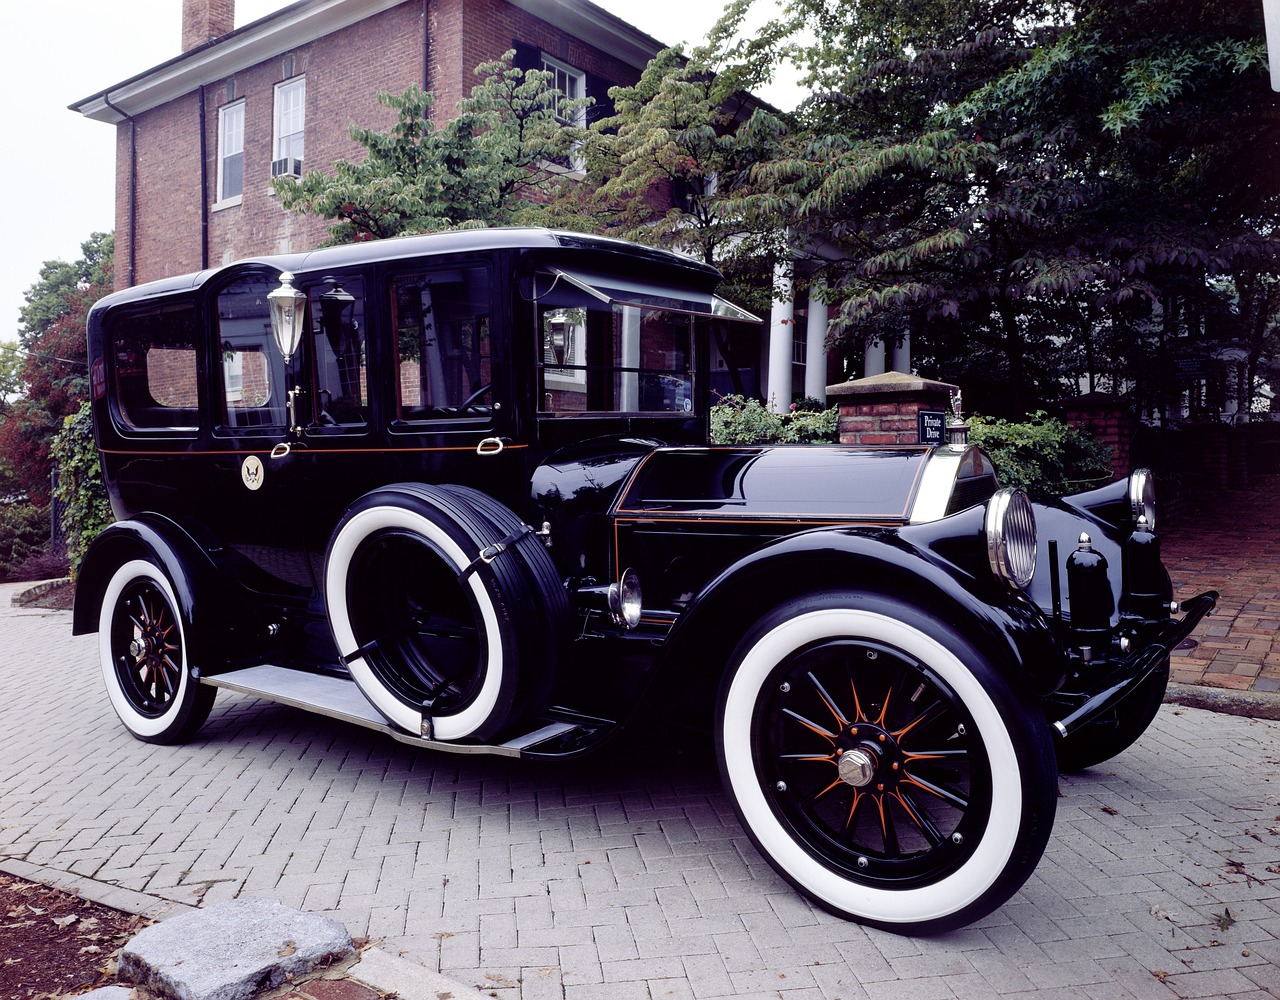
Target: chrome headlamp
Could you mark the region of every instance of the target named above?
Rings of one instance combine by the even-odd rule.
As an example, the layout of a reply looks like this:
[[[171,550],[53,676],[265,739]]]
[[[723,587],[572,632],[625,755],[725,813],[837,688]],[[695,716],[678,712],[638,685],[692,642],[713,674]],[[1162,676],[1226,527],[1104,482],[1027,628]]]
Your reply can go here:
[[[1154,532],[1156,522],[1154,478],[1149,468],[1139,468],[1131,472],[1128,483],[1128,498],[1131,511],[1136,526],[1139,517],[1145,517],[1147,530]]]
[[[608,601],[610,610],[615,620],[629,629],[635,628],[640,621],[642,606],[642,593],[638,575],[634,569],[628,568],[623,572],[619,581],[610,585],[608,591]]]
[[[989,564],[995,577],[1014,589],[1023,590],[1030,584],[1035,570],[1037,546],[1036,524],[1031,501],[1021,489],[1005,488],[996,492],[988,502],[984,526]]]

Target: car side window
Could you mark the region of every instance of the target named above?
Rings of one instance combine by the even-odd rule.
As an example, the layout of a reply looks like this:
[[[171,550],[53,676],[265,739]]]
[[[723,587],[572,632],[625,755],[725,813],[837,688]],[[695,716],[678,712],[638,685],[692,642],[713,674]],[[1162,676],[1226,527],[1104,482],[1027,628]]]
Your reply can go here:
[[[331,278],[310,290],[310,300],[315,378],[312,429],[364,427],[368,420],[369,407],[363,282],[354,278]]]
[[[287,426],[287,381],[284,363],[273,343],[267,295],[277,283],[267,276],[254,274],[244,277],[227,286],[217,297],[217,316],[223,393],[221,422],[225,428],[282,428]],[[292,364],[299,365],[302,359],[295,357]]]
[[[416,421],[482,416],[490,411],[493,372],[490,327],[491,300],[489,270],[481,265],[396,275],[391,281],[391,306],[396,349],[397,420]]]
[[[195,309],[193,305],[176,305],[122,315],[109,324],[109,339],[117,418],[126,430],[164,430],[192,432],[198,429],[198,371],[195,341]]]

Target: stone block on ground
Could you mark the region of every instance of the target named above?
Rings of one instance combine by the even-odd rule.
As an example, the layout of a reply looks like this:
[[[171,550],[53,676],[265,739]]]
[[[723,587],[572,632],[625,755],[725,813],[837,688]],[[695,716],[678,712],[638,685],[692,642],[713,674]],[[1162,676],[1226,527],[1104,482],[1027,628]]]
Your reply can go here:
[[[355,952],[347,928],[329,917],[296,911],[272,899],[246,898],[222,902],[164,920],[141,931],[123,947],[118,963],[118,977],[177,1000],[243,1000],[280,985],[288,978],[303,975],[323,965],[346,958]]]

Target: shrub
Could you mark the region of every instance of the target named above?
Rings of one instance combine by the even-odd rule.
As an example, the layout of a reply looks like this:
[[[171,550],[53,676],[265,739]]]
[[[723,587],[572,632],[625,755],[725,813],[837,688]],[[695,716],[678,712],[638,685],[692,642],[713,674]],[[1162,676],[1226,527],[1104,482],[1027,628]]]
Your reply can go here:
[[[827,443],[836,441],[838,433],[838,407],[822,410],[818,402],[808,397],[793,405],[792,411],[786,414],[775,413],[757,399],[732,394],[721,397],[721,402],[711,408],[711,439],[713,443],[723,445],[775,443]]]
[[[28,560],[45,550],[48,544],[50,531],[50,512],[47,506],[41,507],[26,501],[0,504],[0,579],[8,580],[31,579],[20,571],[20,567]]]
[[[994,420],[976,415],[969,415],[970,441],[985,450],[997,468],[1002,485],[1019,487],[1033,494],[1068,494],[1092,487],[1112,478],[1108,449],[1083,432],[1071,427],[1040,410],[1020,422]]]
[[[76,413],[69,415],[51,445],[51,456],[59,468],[57,495],[66,505],[63,522],[71,573],[73,577],[90,542],[113,518],[102,477],[99,456],[94,442],[90,404],[84,401]]]

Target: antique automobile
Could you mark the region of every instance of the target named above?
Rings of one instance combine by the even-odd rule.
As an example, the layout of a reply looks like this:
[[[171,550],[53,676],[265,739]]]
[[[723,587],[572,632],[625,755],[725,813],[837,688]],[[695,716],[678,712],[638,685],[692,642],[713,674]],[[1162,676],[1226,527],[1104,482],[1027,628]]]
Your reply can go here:
[[[93,542],[81,566],[73,628],[98,634],[105,691],[125,727],[139,739],[164,744],[191,738],[208,717],[220,687],[302,707],[435,750],[555,759],[584,754],[636,719],[658,741],[676,717],[710,727],[726,792],[758,851],[801,892],[832,913],[903,932],[936,931],[974,920],[1004,903],[1030,876],[1052,831],[1059,767],[1085,767],[1123,751],[1151,722],[1167,685],[1169,652],[1216,603],[1212,592],[1177,607],[1160,560],[1151,479],[1145,470],[1094,492],[1045,503],[999,485],[989,459],[962,441],[930,447],[708,446],[708,412],[716,391],[728,392],[756,319],[716,295],[717,271],[679,256],[610,240],[538,229],[446,233],[256,259],[117,292],[96,304],[87,325],[96,438],[116,521]]]

